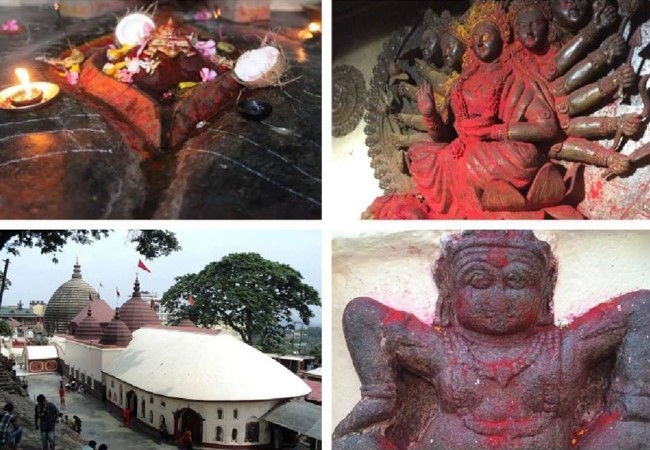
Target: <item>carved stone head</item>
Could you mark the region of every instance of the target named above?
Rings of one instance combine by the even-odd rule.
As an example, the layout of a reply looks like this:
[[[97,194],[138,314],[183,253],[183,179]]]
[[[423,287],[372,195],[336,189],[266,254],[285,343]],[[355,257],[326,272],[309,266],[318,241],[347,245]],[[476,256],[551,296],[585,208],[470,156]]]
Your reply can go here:
[[[510,11],[514,33],[518,41],[527,49],[534,52],[540,52],[546,48],[549,40],[549,23],[552,17],[548,4],[531,0],[519,0],[512,3]]]
[[[548,244],[537,239],[531,231],[467,231],[451,237],[444,242],[434,269],[434,278],[439,290],[436,312],[437,319],[442,326],[457,325],[478,333],[504,335],[518,333],[537,326],[549,325],[553,322],[552,301],[557,274],[557,264]]]
[[[484,62],[491,62],[495,60],[500,56],[505,44],[510,41],[510,27],[508,23],[507,17],[500,3],[490,0],[481,0],[472,5],[467,15],[466,26],[469,31],[469,43],[474,53],[478,59]]]
[[[422,55],[424,60],[429,63],[434,64],[441,60],[441,49],[440,38],[438,32],[432,28],[428,28],[423,31],[421,39],[421,45]]]
[[[572,32],[576,32],[587,24],[591,16],[592,10],[592,3],[588,0],[551,0],[551,6],[554,19],[561,27]]]
[[[500,56],[503,49],[503,41],[498,27],[492,23],[487,21],[484,21],[475,26],[472,32],[472,48],[476,56],[483,62],[491,62],[495,60]]]

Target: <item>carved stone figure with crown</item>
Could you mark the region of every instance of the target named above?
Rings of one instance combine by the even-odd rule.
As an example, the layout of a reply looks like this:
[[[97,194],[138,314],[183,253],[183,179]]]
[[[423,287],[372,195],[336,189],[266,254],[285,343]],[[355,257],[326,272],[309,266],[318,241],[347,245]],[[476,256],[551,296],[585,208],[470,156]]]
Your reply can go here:
[[[554,326],[552,306],[558,265],[549,245],[529,231],[468,231],[446,238],[433,274],[439,291],[434,324],[423,323],[412,314],[393,309],[369,298],[357,298],[347,305],[343,319],[344,332],[352,360],[361,382],[361,399],[335,430],[333,444],[335,450],[362,449],[474,450],[497,449],[517,450],[618,448],[630,450],[644,448],[650,428],[648,408],[650,387],[647,336],[650,319],[650,291],[631,292],[600,304],[565,327]]]
[[[608,182],[614,177],[635,178],[650,154],[650,144],[640,143],[633,152],[621,152],[621,143],[640,139],[650,112],[646,83],[650,76],[637,75],[645,69],[631,65],[634,48],[629,46],[638,40],[643,17],[650,14],[650,6],[631,0],[617,2],[576,0],[478,0],[461,16],[453,17],[446,11],[439,17],[429,11],[421,37],[422,58],[409,56],[417,53],[418,47],[412,48],[408,37],[398,46],[401,36],[394,36],[384,52],[397,48],[402,54],[380,56],[380,64],[388,64],[388,90],[383,71],[376,68],[371,89],[366,131],[369,150],[375,171],[386,194],[374,201],[365,214],[366,219],[539,219],[544,218],[573,219],[585,218],[584,210],[576,208],[585,189],[582,173],[585,166],[599,168],[598,175]],[[619,106],[631,94],[644,107],[631,110]],[[433,57],[439,47],[441,58]]]

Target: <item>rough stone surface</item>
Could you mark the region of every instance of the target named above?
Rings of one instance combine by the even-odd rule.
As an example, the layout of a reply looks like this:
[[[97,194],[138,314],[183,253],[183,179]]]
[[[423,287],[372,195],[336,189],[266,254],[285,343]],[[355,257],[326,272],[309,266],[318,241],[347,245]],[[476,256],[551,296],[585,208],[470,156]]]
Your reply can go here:
[[[296,30],[306,26],[306,18],[298,13],[273,14],[271,22],[249,25],[222,24],[224,37],[241,48],[257,47],[270,29],[280,31],[274,39],[285,49],[290,67],[283,86],[241,92],[241,98],[258,98],[272,103],[273,112],[264,122],[248,122],[237,114],[233,104],[199,129],[186,130],[189,137],[200,132],[201,141],[173,141],[179,145],[172,151],[160,151],[143,144],[129,124],[108,108],[78,94],[62,92],[53,103],[37,110],[22,114],[0,110],[0,218],[25,219],[145,219],[149,218],[182,219],[200,218],[273,219],[318,219],[321,215],[321,44],[319,40],[304,42],[298,38]],[[65,39],[49,7],[3,8],[3,13],[29,25],[25,34],[0,38],[0,85],[15,84],[13,68],[25,65],[36,80],[51,77],[44,64],[33,60],[38,56],[56,56],[66,49]],[[112,32],[116,20],[112,14],[86,20],[66,18],[65,22],[73,44],[79,45]],[[183,2],[172,2],[176,13],[191,21],[190,5]],[[206,29],[204,39],[214,37],[217,32],[216,23],[198,24]]]

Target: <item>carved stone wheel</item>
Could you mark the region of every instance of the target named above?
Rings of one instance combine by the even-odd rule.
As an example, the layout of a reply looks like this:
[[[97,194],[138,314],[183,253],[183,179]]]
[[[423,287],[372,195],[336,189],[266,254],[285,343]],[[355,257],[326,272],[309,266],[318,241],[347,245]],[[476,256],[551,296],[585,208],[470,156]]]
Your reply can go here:
[[[365,80],[362,73],[356,67],[349,65],[338,65],[333,68],[332,81],[332,136],[339,137],[346,135],[355,129],[361,120],[366,103],[366,87]]]
[[[386,194],[405,192],[409,191],[414,187],[414,183],[409,173],[405,158],[405,152],[395,147],[390,139],[392,134],[404,134],[396,120],[391,115],[399,112],[408,113],[417,113],[416,105],[407,100],[401,99],[397,94],[397,85],[390,82],[389,68],[391,64],[401,71],[409,73],[414,80],[419,81],[421,77],[405,58],[401,58],[405,53],[415,50],[419,45],[421,29],[414,30],[410,27],[405,27],[394,32],[384,43],[383,49],[379,56],[371,77],[367,112],[365,118],[366,122],[365,133],[371,164],[381,187]]]

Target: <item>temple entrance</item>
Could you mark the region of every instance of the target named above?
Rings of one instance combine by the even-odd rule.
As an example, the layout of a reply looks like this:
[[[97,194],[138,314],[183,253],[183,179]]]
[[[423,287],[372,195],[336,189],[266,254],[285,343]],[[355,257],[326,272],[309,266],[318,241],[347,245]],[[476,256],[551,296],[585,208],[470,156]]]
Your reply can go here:
[[[133,418],[137,418],[138,402],[138,398],[134,391],[130,390],[127,394],[127,406],[128,408],[131,412],[131,417]]]
[[[203,431],[202,433],[203,419],[199,413],[189,408],[185,408],[174,413],[175,421],[175,432],[179,435],[188,430],[192,433],[193,444],[198,445],[202,444],[202,439]]]

